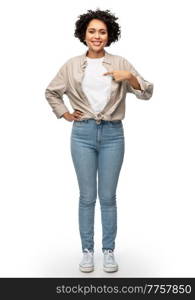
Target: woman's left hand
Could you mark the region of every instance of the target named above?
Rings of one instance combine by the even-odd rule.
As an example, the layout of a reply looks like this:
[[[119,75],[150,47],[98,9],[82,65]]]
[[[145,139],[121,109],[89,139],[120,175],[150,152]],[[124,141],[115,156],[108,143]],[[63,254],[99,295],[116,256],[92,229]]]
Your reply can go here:
[[[103,75],[111,75],[115,81],[119,82],[125,80],[129,80],[131,77],[131,72],[123,70],[119,70],[121,71],[113,71],[104,73]]]

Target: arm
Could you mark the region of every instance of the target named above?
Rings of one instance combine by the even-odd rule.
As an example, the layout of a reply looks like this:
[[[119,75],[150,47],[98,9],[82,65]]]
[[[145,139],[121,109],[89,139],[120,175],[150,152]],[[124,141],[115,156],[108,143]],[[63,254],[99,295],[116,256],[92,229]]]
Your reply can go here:
[[[137,90],[142,90],[138,80],[137,79],[130,71],[129,74],[129,78],[127,79],[131,87]]]
[[[145,80],[138,72],[133,66],[131,63],[130,63],[125,59],[124,58],[124,63],[125,67],[130,73],[129,79],[127,80],[126,81],[127,92],[135,94],[138,99],[148,100],[152,97],[153,91],[153,84],[150,82]]]
[[[56,75],[52,80],[47,87],[45,91],[45,97],[49,104],[51,106],[54,113],[59,120],[60,117],[61,119],[65,112],[70,112],[64,103],[63,98],[63,94],[66,93],[67,87],[67,67],[66,62],[60,69]]]

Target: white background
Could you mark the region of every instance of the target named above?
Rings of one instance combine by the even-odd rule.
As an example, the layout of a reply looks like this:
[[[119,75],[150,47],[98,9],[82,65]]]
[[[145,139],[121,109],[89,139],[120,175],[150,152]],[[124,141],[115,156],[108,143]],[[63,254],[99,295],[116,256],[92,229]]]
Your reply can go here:
[[[194,187],[195,171],[195,145],[194,141],[195,119],[194,115],[195,103],[194,87],[195,47],[193,43],[195,23],[193,1],[169,0],[103,1],[68,1],[62,0],[7,1],[1,2],[0,13],[1,43],[0,70],[1,76],[0,143],[0,244],[0,277],[163,277],[195,277],[194,209],[195,193]],[[79,190],[70,152],[70,138],[72,123],[62,119],[57,119],[45,99],[45,88],[66,60],[74,56],[82,54],[88,49],[74,35],[75,23],[79,15],[97,7],[101,9],[110,9],[118,18],[122,33],[120,41],[105,49],[110,53],[121,55],[130,61],[145,79],[154,83],[154,95],[149,101],[138,100],[133,94],[128,94],[126,100],[126,114],[123,122],[125,134],[126,150],[117,190],[118,212],[118,229],[115,254],[120,270],[115,275],[102,272],[101,229],[99,199],[97,199],[95,226],[95,271],[89,275],[81,273],[78,268],[81,257],[81,247],[78,226],[78,208]],[[64,100],[72,112],[68,98],[64,95]]]

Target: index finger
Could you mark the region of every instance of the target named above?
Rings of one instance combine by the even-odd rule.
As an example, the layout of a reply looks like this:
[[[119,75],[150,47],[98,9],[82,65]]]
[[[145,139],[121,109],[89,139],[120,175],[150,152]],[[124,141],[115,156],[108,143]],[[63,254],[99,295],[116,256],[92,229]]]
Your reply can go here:
[[[112,75],[114,73],[112,72],[107,72],[102,75]]]

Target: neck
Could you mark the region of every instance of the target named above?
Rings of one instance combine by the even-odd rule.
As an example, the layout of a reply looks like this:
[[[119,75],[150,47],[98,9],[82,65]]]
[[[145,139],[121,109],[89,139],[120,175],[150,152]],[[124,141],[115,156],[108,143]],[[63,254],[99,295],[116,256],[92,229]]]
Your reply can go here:
[[[103,49],[99,51],[94,51],[90,49],[88,49],[86,56],[90,58],[100,58],[104,56],[105,54],[105,53],[104,49]]]

